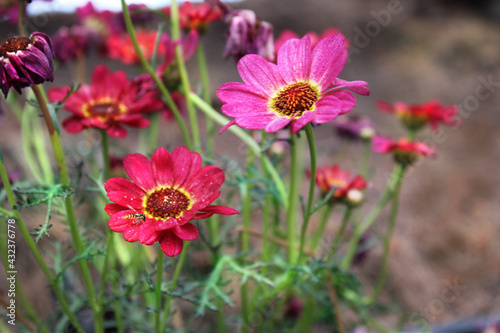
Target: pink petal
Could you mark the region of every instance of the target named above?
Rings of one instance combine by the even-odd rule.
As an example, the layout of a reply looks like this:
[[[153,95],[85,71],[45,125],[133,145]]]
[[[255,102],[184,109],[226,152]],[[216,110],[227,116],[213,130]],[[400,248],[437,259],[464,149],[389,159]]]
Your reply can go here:
[[[278,90],[286,84],[281,77],[277,66],[269,62],[260,56],[253,54],[247,54],[238,63],[237,67],[241,77],[245,83],[259,89],[264,95],[268,97],[274,94],[274,92]]]
[[[309,36],[306,36],[301,39],[290,39],[279,49],[278,56],[278,66],[280,74],[287,84],[289,84],[300,81],[306,80],[308,77],[311,64],[311,44]]]
[[[127,207],[133,209],[142,209],[143,207],[143,199],[142,197],[140,198],[136,196],[129,192],[117,191],[113,191],[107,193],[108,198],[113,202],[125,207]]]
[[[154,225],[156,231],[167,230],[177,226],[178,223],[176,219],[174,218],[169,218],[166,220],[162,220],[158,219]]]
[[[153,176],[156,182],[159,186],[166,185],[171,186],[174,182],[174,165],[172,157],[170,153],[164,148],[158,148],[153,154],[151,160],[151,165]]]
[[[342,34],[338,33],[321,40],[312,51],[312,58],[310,74],[310,80],[314,82],[320,86],[322,91],[329,87],[338,73],[339,69],[336,63],[343,60],[342,54],[344,51],[344,45],[345,39]]]
[[[197,238],[199,234],[198,229],[193,225],[194,224],[188,223],[181,226],[177,226],[172,229],[172,230],[180,239],[188,241],[191,241]]]
[[[68,86],[66,87],[57,87],[49,89],[47,93],[48,97],[51,102],[56,102],[61,101],[65,98],[67,94],[71,89],[72,88]]]
[[[220,134],[230,127],[236,124],[236,120],[234,119],[228,123],[224,126],[222,128],[219,132],[219,134]]]
[[[256,116],[252,116],[240,117],[236,119],[235,120],[237,125],[243,128],[252,129],[264,129],[267,125],[278,117],[276,114],[272,113],[269,114]]]
[[[366,87],[368,83],[364,81],[347,81],[337,78],[336,78],[333,83],[335,89],[347,88],[356,93],[366,96],[370,95],[370,90]],[[388,105],[391,107],[393,106]]]
[[[116,232],[123,232],[127,227],[133,223],[134,219],[125,218],[126,215],[131,214],[135,214],[137,213],[133,210],[123,210],[119,212],[118,212],[111,216],[108,222],[108,225],[110,229]]]
[[[122,206],[117,204],[111,203],[105,205],[104,209],[109,216],[110,214],[110,216],[124,210],[128,210],[128,208]]]
[[[226,103],[267,103],[268,97],[266,94],[264,94],[258,89],[252,86],[243,83],[237,82],[231,82],[221,85],[217,90],[217,96],[223,104]]]
[[[188,192],[193,193],[194,199],[197,201],[208,194],[218,190],[223,183],[225,179],[225,175],[222,169],[215,166],[204,166],[203,168],[199,169],[197,173],[193,175],[188,184],[187,182],[185,187]]]
[[[140,242],[141,243],[147,245],[151,245],[159,241],[159,239],[161,235],[161,233],[155,230],[154,223],[155,225],[156,221],[157,220],[148,218],[140,227],[138,234],[138,238]]]
[[[224,206],[212,205],[210,205],[200,210],[193,219],[204,219],[209,217],[213,215],[213,214],[228,215],[233,215],[238,214],[240,213],[236,210],[232,208]]]
[[[104,187],[107,192],[111,192],[120,191],[124,192],[129,193],[137,197],[142,199],[145,195],[144,191],[139,188],[138,186],[127,179],[119,177],[114,177],[109,179],[105,182]]]
[[[296,133],[307,124],[311,122],[312,121],[314,117],[315,111],[307,111],[309,112],[304,112],[303,115],[294,119],[293,120],[291,124],[291,133],[294,134]]]
[[[137,153],[127,155],[124,160],[124,168],[126,172],[132,181],[138,186],[146,192],[148,192],[156,188],[156,184],[152,174],[151,167],[151,163],[149,159],[143,155]]]
[[[177,147],[172,153],[172,158],[174,163],[175,185],[179,187],[182,186],[190,174],[197,172],[201,166],[201,158],[199,154],[194,152],[190,152],[188,148],[184,147]]]
[[[267,133],[271,133],[276,132],[281,129],[283,128],[291,122],[293,118],[292,117],[282,116],[278,116],[274,115],[274,119],[266,125],[265,130]]]
[[[125,128],[124,128],[118,123],[111,123],[106,129],[107,134],[112,137],[119,138],[123,138],[127,136],[127,132]]]
[[[67,132],[76,134],[77,133],[81,132],[83,130],[82,119],[81,117],[75,116],[69,116],[71,117],[65,119],[62,123],[62,125],[65,129]]]
[[[269,107],[267,103],[257,102],[250,102],[248,103],[227,103],[222,106],[221,110],[225,115],[238,118],[249,117],[253,117],[258,118],[260,117],[271,116],[275,114]]]
[[[160,240],[160,246],[163,252],[168,256],[172,257],[177,255],[181,253],[183,248],[183,241],[178,237],[171,231],[170,230],[162,233],[162,237]]]
[[[132,225],[127,226],[123,232],[123,236],[126,241],[131,242],[135,242],[139,240],[138,235],[139,230],[139,226],[131,224]]]

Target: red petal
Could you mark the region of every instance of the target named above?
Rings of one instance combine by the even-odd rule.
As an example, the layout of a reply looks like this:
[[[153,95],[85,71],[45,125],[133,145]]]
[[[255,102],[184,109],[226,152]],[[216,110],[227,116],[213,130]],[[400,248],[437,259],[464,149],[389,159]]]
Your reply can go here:
[[[170,230],[164,232],[162,237],[160,240],[160,245],[163,252],[168,256],[172,257],[177,255],[181,253],[183,248],[183,241],[179,238],[171,231]]]
[[[138,235],[139,230],[139,226],[135,225],[129,225],[123,232],[123,236],[126,241],[131,242],[135,242],[139,240]]]
[[[125,207],[128,207],[132,209],[142,209],[143,207],[143,199],[142,197],[140,198],[136,196],[129,192],[117,191],[113,191],[107,193],[108,198],[113,202]]]
[[[67,131],[70,133],[78,133],[82,131],[83,129],[82,118],[77,116],[72,116],[68,118],[67,118],[63,121],[62,125],[65,129]]]
[[[181,239],[184,240],[189,241],[193,240],[197,238],[199,234],[198,230],[193,224],[189,223],[188,223],[181,226],[177,226],[172,229],[175,234]]]
[[[195,173],[200,169],[201,165],[201,156],[197,153],[192,153],[185,147],[177,147],[172,153],[172,158],[174,162],[175,184],[177,186],[182,186],[189,177],[189,175]]]
[[[145,193],[135,184],[128,180],[124,178],[118,177],[108,179],[104,185],[106,192],[111,192],[120,191],[130,193],[135,196],[142,199]]]
[[[145,191],[148,192],[156,188],[156,184],[153,178],[151,168],[151,164],[148,158],[141,154],[130,154],[125,157],[124,162],[124,167],[126,172],[134,183]]]
[[[122,206],[117,204],[112,203],[110,204],[106,204],[104,208],[104,209],[108,215],[109,214],[110,216],[124,210],[128,210],[128,208]]]
[[[174,173],[173,168],[174,166],[171,154],[164,148],[159,148],[152,154],[151,162],[152,172],[155,180],[158,185],[172,185],[174,181]]]
[[[138,236],[139,240],[142,244],[149,245],[151,245],[159,241],[160,235],[161,237],[161,232],[157,232],[155,229],[154,225],[155,221],[154,219],[149,219],[141,225],[140,228]]]
[[[50,101],[52,102],[56,102],[61,101],[65,98],[67,94],[70,90],[71,89],[68,85],[67,87],[58,87],[49,89],[47,94]]]
[[[123,217],[129,214],[135,214],[135,211],[131,210],[124,210],[114,214],[109,218],[108,225],[110,229],[116,232],[124,232],[124,230],[135,220],[126,218]]]
[[[125,128],[123,128],[120,124],[116,123],[114,123],[109,126],[106,129],[107,134],[111,136],[112,137],[118,138],[122,138],[127,136],[127,132]]]

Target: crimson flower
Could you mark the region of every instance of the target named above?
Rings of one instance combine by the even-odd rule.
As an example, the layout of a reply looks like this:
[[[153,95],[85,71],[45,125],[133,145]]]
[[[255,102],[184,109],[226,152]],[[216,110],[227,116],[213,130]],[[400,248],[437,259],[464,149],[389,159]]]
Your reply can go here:
[[[67,27],[61,27],[54,35],[52,39],[54,50],[54,54],[56,59],[64,63],[70,60],[75,60],[89,52],[90,48],[99,38],[94,31],[84,26],[76,25],[69,28]]]
[[[433,130],[437,130],[440,122],[447,125],[458,125],[459,121],[453,118],[458,114],[458,107],[454,105],[442,105],[440,101],[436,100],[431,100],[422,104],[411,104],[409,105],[399,101],[394,102],[392,105],[384,101],[377,101],[377,105],[380,110],[384,112],[394,114],[398,116],[406,127],[411,130],[417,130],[429,123]]]
[[[0,87],[6,99],[11,86],[21,95],[21,88],[40,84],[46,81],[53,81],[53,50],[51,40],[46,34],[39,32],[34,32],[29,37],[11,37],[0,46]]]
[[[132,82],[127,80],[125,72],[121,71],[111,73],[105,65],[99,65],[94,69],[91,85],[82,85],[78,91],[69,96],[64,102],[64,109],[74,114],[63,121],[63,126],[69,133],[78,133],[87,128],[92,127],[105,130],[112,137],[125,137],[128,133],[122,125],[139,128],[149,127],[149,120],[143,117],[147,113],[162,108],[162,102],[154,96],[154,92],[149,92],[139,95],[139,88]],[[51,88],[48,93],[49,99],[53,102],[62,101],[70,91],[71,87]]]
[[[189,1],[184,1],[179,7],[179,22],[182,29],[187,32],[194,30],[201,34],[205,33],[210,23],[222,19],[224,13],[221,5],[204,2],[202,3],[194,4]],[[164,11],[170,17],[170,7],[164,8]]]
[[[125,64],[139,63],[140,59],[136,52],[129,34],[126,33],[118,35],[112,35],[107,38],[106,43],[107,54],[110,58],[118,60]],[[136,31],[137,41],[144,56],[148,61],[152,58],[156,42],[157,32],[142,29]],[[167,39],[167,34],[163,34],[158,45],[157,56],[164,56],[166,48],[165,44]]]
[[[124,240],[131,242],[139,242],[146,245],[151,245],[159,242],[164,253],[169,256],[175,256],[181,253],[184,240],[189,241],[198,238],[198,230],[191,220],[204,219],[216,214],[228,215],[239,214],[235,209],[210,204],[220,196],[219,189],[225,178],[224,172],[216,166],[207,166],[201,167],[201,156],[197,153],[191,152],[185,147],[177,147],[171,154],[165,148],[159,148],[153,154],[150,160],[142,154],[128,154],[124,160],[124,167],[131,181],[124,178],[111,178],[104,184],[108,197],[113,203],[105,205],[105,210],[110,216],[108,224],[112,231],[123,233]]]
[[[357,175],[351,178],[349,171],[344,171],[337,165],[327,165],[322,168],[317,168],[315,182],[319,187],[324,197],[335,187],[336,188],[332,195],[331,200],[335,202],[345,202],[351,204],[358,204],[363,200],[362,190],[366,189],[367,185],[366,181],[361,175]],[[310,170],[306,170],[309,177],[311,176]]]
[[[412,165],[420,156],[433,157],[435,154],[435,148],[425,144],[427,143],[411,141],[407,138],[400,138],[398,141],[391,138],[386,138],[379,136],[375,136],[372,141],[372,150],[379,153],[389,153],[393,154],[396,161],[401,164],[405,165]]]
[[[307,124],[311,122],[320,124],[332,121],[338,116],[351,110],[355,105],[355,97],[351,92],[338,89],[343,88],[349,88],[353,91],[368,96],[369,90],[365,87],[367,83],[363,81],[348,82],[337,78],[345,63],[347,56],[347,51],[344,47],[345,37],[341,34],[336,34],[323,39],[312,50],[309,35],[299,39],[291,39],[284,44],[279,51],[277,65],[272,63],[257,55],[247,55],[238,62],[238,70],[244,83],[234,82],[226,83],[219,87],[217,95],[222,102],[222,112],[227,115],[236,118],[222,128],[221,132],[235,124],[243,128],[256,129],[265,129],[268,133],[277,131],[290,124],[292,133],[296,133]]]

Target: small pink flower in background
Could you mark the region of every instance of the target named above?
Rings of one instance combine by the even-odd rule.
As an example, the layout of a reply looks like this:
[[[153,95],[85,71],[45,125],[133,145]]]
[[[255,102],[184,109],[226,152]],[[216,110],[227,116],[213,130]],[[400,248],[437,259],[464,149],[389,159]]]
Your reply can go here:
[[[103,40],[112,35],[120,34],[124,31],[123,26],[121,22],[121,14],[115,13],[108,10],[100,11],[96,10],[92,3],[90,1],[85,5],[77,8],[76,12],[78,23],[94,31],[103,38]]]
[[[442,105],[440,101],[436,100],[431,100],[422,104],[408,104],[398,101],[394,102],[392,105],[384,101],[377,101],[377,106],[381,111],[397,115],[408,129],[415,130],[419,129],[428,124],[430,124],[433,130],[437,131],[439,123],[442,123],[448,125],[459,125],[459,120],[455,118],[459,111],[457,106],[453,105]]]
[[[179,19],[181,28],[187,32],[194,30],[199,34],[205,33],[211,23],[222,19],[225,12],[225,7],[223,7],[218,3],[212,3],[206,2],[193,4],[189,1],[183,1],[179,7]],[[170,17],[170,6],[162,10]]]
[[[359,204],[363,199],[363,195],[359,196],[368,185],[362,176],[358,175],[351,177],[350,172],[348,171],[344,171],[337,165],[328,165],[317,169],[315,182],[319,187],[324,197],[331,191],[333,187],[336,187],[331,199],[338,202],[345,202],[353,204]],[[307,170],[307,176],[311,176],[310,170]],[[350,196],[354,199],[355,200],[351,200]]]
[[[139,128],[149,127],[149,121],[144,117],[146,113],[158,110],[162,107],[162,102],[156,98],[153,92],[142,94],[139,98],[137,85],[127,80],[125,72],[121,71],[111,73],[105,65],[99,65],[94,69],[91,85],[83,85],[64,102],[64,109],[74,114],[63,121],[62,125],[69,133],[80,133],[83,129],[91,127],[105,130],[111,137],[125,137],[127,132],[123,125]],[[53,102],[62,101],[70,90],[70,86],[60,88],[53,88],[48,91],[49,99]]]
[[[345,117],[341,117],[336,120],[333,124],[336,132],[339,137],[351,140],[368,140],[372,138],[375,134],[375,127],[372,121],[368,117],[364,116],[354,116],[348,115]]]
[[[408,165],[412,164],[421,156],[431,157],[435,156],[435,148],[425,144],[427,143],[411,141],[406,138],[402,138],[398,140],[395,140],[391,138],[386,138],[379,136],[375,136],[372,141],[372,151],[379,153],[389,153],[394,155],[396,161],[404,165]]]
[[[217,91],[217,95],[222,103],[222,112],[228,116],[236,118],[222,128],[221,132],[235,124],[247,129],[264,129],[269,133],[277,131],[290,124],[292,133],[296,133],[307,124],[311,122],[319,124],[333,121],[337,116],[349,112],[355,105],[355,97],[351,92],[338,89],[347,88],[364,95],[369,95],[369,90],[365,87],[367,83],[363,81],[348,82],[337,78],[344,66],[347,56],[347,51],[344,47],[345,37],[341,34],[336,34],[320,41],[315,48],[311,49],[310,39],[307,35],[301,39],[294,39],[287,41],[279,51],[277,65],[272,63],[257,55],[247,55],[238,62],[238,70],[244,83],[234,82],[222,84]]]
[[[21,89],[48,81],[52,82],[54,80],[53,71],[53,57],[54,57],[52,45],[50,38],[46,34],[39,32],[34,32],[29,37],[14,37],[10,38],[0,45],[0,87],[6,99],[11,87],[21,94]]]
[[[255,12],[248,10],[235,10],[227,15],[225,19],[229,27],[226,33],[226,46],[223,55],[225,59],[231,56],[237,61],[247,54],[255,54],[260,56],[269,61],[274,61],[274,49],[273,28],[271,24],[262,20],[256,16]]]
[[[291,30],[286,29],[282,31],[278,38],[275,40],[274,44],[275,52],[275,56],[277,57],[278,51],[285,42],[291,39],[296,38],[301,38],[298,34]],[[334,27],[326,29],[320,36],[315,32],[308,32],[306,35],[310,37],[311,43],[311,47],[314,48],[318,42],[322,39],[340,32],[340,30]],[[349,47],[350,43],[346,38],[344,44],[345,48]]]
[[[139,63],[140,59],[136,52],[129,34],[125,33],[120,35],[113,35],[107,38],[106,45],[107,54],[110,58],[118,60],[125,64],[130,64]],[[157,32],[142,29],[136,31],[136,35],[139,46],[146,60],[151,60],[154,50],[156,44]],[[165,44],[167,43],[168,38],[167,34],[163,34],[158,45],[157,53],[157,57],[161,57],[165,54],[166,48]]]
[[[190,221],[198,219],[204,219],[216,214],[228,215],[239,214],[235,209],[224,206],[210,205],[220,194],[219,189],[224,182],[225,176],[223,170],[215,166],[201,166],[201,156],[197,153],[191,152],[185,147],[178,147],[171,154],[164,148],[157,149],[153,154],[151,160],[140,154],[129,154],[124,160],[124,167],[131,181],[124,178],[111,178],[104,184],[108,197],[113,203],[106,205],[105,210],[110,216],[108,224],[112,231],[122,233],[125,240],[129,242],[139,242],[146,245],[152,245],[158,242],[166,255],[175,256],[181,253],[183,248],[183,241],[190,241],[198,238],[198,230]]]
[[[67,27],[61,27],[52,38],[55,58],[56,59],[64,63],[78,58],[86,54],[92,46],[96,44],[99,39],[98,35],[92,30],[84,26],[76,25],[69,28]]]

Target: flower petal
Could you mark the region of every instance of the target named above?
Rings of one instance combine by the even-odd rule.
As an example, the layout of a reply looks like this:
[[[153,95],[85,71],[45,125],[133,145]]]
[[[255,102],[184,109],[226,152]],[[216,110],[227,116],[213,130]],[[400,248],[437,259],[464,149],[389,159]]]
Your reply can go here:
[[[119,177],[114,177],[109,179],[105,182],[104,187],[107,192],[112,192],[119,191],[129,193],[134,196],[142,200],[145,194],[143,190],[141,190],[138,186],[127,179]]]
[[[155,230],[159,231],[164,230],[170,229],[176,226],[177,226],[178,222],[175,218],[170,218],[166,220],[157,220],[155,224],[154,223]]]
[[[314,118],[315,111],[310,111],[309,112],[305,112],[302,116],[295,118],[291,123],[291,133],[294,134],[296,133],[307,124],[311,122]]]
[[[339,69],[338,62],[342,62],[343,55],[341,55],[344,51],[344,46],[345,38],[342,34],[338,33],[323,39],[316,45],[312,52],[312,59],[309,79],[319,85],[322,91],[329,87],[338,73]]]
[[[190,152],[188,148],[181,146],[183,147],[177,147],[172,153],[172,157],[174,164],[174,169],[175,179],[174,186],[181,187],[189,176],[199,170],[201,166],[201,158],[199,154],[194,152]]]
[[[278,56],[278,68],[282,78],[289,84],[300,81],[306,80],[308,77],[311,64],[311,44],[309,36],[306,36],[301,39],[293,39],[289,40],[279,49]]]
[[[265,130],[267,133],[271,133],[276,132],[281,129],[283,128],[291,122],[293,118],[292,117],[282,116],[278,116],[274,115],[274,119],[271,121],[266,125]]]
[[[114,214],[124,210],[128,210],[129,208],[124,207],[120,205],[112,203],[105,205],[104,209],[109,216],[110,214],[110,216]]]
[[[168,231],[163,232],[160,241],[160,246],[163,252],[168,256],[172,257],[177,255],[181,253],[183,248],[183,241],[172,232],[173,231],[168,230]]]
[[[133,214],[137,213],[133,210],[123,210],[116,213],[111,216],[108,222],[108,225],[110,229],[116,232],[123,232],[127,227],[133,223],[134,219],[126,218],[124,217],[129,214]]]
[[[226,103],[267,103],[268,98],[267,94],[263,94],[258,88],[243,83],[237,82],[230,82],[222,85],[218,88],[216,94],[223,104]]]
[[[62,124],[66,131],[70,133],[78,133],[82,131],[83,129],[82,118],[77,116],[70,116],[63,121]]]
[[[164,148],[158,148],[153,154],[151,160],[151,167],[154,179],[159,186],[166,185],[172,185],[174,182],[174,165],[172,157],[170,153]]]
[[[123,236],[126,241],[131,242],[135,242],[139,240],[138,235],[139,230],[139,226],[131,224],[128,226],[127,226],[123,232]]]
[[[143,155],[137,153],[127,155],[124,160],[124,168],[126,172],[132,181],[138,186],[146,192],[148,192],[156,188],[156,184],[152,174],[151,167],[151,163],[149,159]]]
[[[154,226],[157,220],[148,218],[140,227],[139,229],[138,236],[140,243],[147,245],[151,245],[159,241],[160,236],[161,238],[161,233],[157,231],[156,230]]]
[[[118,123],[113,123],[106,127],[106,132],[109,136],[117,138],[123,138],[127,136],[127,132],[125,128],[124,128]]]
[[[253,54],[247,54],[238,63],[237,67],[241,77],[245,83],[259,89],[264,95],[268,97],[272,95],[286,84],[281,77],[277,66],[269,62],[260,56]]]
[[[366,96],[370,95],[370,90],[366,87],[368,83],[364,81],[348,81],[337,78],[336,77],[333,83],[335,87],[335,89],[347,88],[356,93]]]
[[[214,205],[209,205],[202,209],[197,213],[193,219],[204,219],[209,217],[213,215],[213,214],[228,215],[233,215],[238,214],[240,213],[236,210],[232,208],[224,206]]]
[[[172,230],[180,239],[188,241],[191,241],[197,238],[199,234],[198,230],[194,224],[190,223],[186,223],[185,225],[179,226],[174,227]]]

